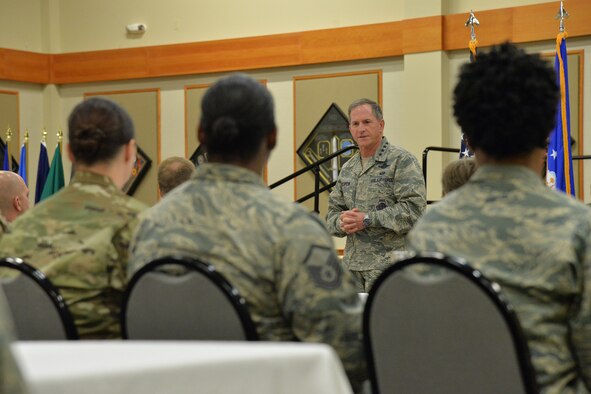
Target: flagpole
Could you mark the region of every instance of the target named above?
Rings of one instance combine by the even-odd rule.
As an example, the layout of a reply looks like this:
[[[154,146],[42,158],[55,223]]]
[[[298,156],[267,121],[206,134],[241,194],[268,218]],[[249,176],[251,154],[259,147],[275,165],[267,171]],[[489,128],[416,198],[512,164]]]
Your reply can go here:
[[[23,166],[25,166],[25,170],[23,171],[25,183],[26,184],[28,185],[29,173],[29,167],[27,162],[29,155],[29,130],[25,128],[25,139],[23,143],[25,147],[25,163],[22,162],[22,159],[19,164],[19,168],[20,170]]]
[[[8,166],[6,170],[11,171],[12,171],[12,156],[10,152],[10,143],[12,139],[12,132],[10,127],[9,124],[6,133],[6,147],[5,154],[8,158]]]
[[[466,27],[470,27],[471,37],[471,38],[469,42],[469,47],[471,54],[471,55],[475,60],[477,50],[478,42],[476,38],[475,26],[477,26],[480,24],[479,20],[475,17],[473,10],[471,10],[469,15],[469,19],[466,21],[465,25]]]
[[[470,40],[468,46],[470,53],[470,63],[476,60],[478,42],[476,38],[475,26],[477,26],[481,23],[479,21],[475,16],[473,10],[471,10],[468,19],[465,23],[465,27],[470,27]],[[466,141],[463,131],[461,131],[460,150],[459,159],[468,157],[472,157],[474,154],[470,150]]]
[[[62,152],[62,148],[63,132],[61,128],[60,128],[57,133],[57,141],[59,148],[60,152]]]

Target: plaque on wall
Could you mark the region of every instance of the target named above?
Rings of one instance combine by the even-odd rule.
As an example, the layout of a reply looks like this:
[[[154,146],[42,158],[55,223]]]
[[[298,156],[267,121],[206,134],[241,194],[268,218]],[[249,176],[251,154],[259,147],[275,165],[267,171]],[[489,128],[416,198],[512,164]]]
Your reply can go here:
[[[189,159],[192,163],[193,162],[196,167],[204,163],[208,162],[207,152],[204,145],[200,144],[195,150]]]
[[[348,118],[336,103],[332,103],[302,144],[297,150],[298,155],[306,165],[310,165],[322,159],[339,150],[355,144],[349,129]],[[343,165],[356,153],[353,149],[320,165],[320,180],[324,185],[328,185],[336,180]]]
[[[136,161],[132,170],[132,174],[129,180],[125,184],[122,189],[126,193],[131,196],[133,195],[139,185],[151,166],[152,160],[138,145],[137,150]]]

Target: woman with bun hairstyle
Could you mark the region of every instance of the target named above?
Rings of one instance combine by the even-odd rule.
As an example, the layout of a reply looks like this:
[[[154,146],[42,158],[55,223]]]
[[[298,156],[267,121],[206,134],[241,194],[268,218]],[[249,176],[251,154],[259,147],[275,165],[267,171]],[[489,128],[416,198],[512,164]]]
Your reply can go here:
[[[299,205],[282,199],[268,189],[261,176],[267,160],[276,143],[277,136],[273,100],[267,89],[258,82],[242,74],[236,74],[219,80],[203,96],[198,138],[207,149],[209,162],[198,166],[193,178],[177,188],[144,215],[131,246],[131,268],[135,270],[155,259],[173,254],[199,259],[212,265],[245,297],[260,340],[328,343],[337,351],[355,388],[359,387],[366,374],[361,335],[361,306],[353,277],[342,266],[336,255],[332,239],[321,220]]]
[[[67,151],[76,173],[68,186],[31,209],[10,224],[10,233],[3,236],[0,245],[1,255],[19,257],[42,271],[58,288],[70,308],[81,339],[95,339],[120,338],[119,315],[121,297],[127,283],[126,279],[129,241],[137,223],[137,215],[145,208],[144,204],[126,195],[121,189],[131,175],[136,157],[136,147],[133,124],[128,114],[115,103],[101,98],[91,98],[77,105],[70,115]]]

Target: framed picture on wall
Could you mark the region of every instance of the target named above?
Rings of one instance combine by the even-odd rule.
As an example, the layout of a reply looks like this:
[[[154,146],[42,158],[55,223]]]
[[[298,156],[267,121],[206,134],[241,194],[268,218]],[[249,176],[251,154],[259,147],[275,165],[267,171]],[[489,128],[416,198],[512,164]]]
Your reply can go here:
[[[203,145],[199,145],[192,154],[189,159],[192,163],[193,162],[196,167],[208,161],[207,152],[204,146]]]
[[[137,155],[135,164],[130,178],[125,184],[122,189],[126,193],[130,196],[133,195],[143,178],[149,170],[151,166],[152,162],[151,158],[137,145]]]

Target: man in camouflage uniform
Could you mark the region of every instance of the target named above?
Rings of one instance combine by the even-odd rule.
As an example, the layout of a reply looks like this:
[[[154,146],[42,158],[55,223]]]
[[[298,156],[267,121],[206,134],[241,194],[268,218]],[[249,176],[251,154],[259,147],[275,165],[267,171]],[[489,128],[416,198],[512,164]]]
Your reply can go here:
[[[4,235],[0,241],[0,249],[3,255],[18,257],[38,268],[57,286],[72,312],[80,337],[84,339],[120,338],[119,317],[119,306],[126,283],[128,248],[132,233],[137,223],[137,215],[145,208],[143,204],[127,196],[113,184],[110,178],[90,172],[78,171],[69,186],[47,200],[34,207],[10,224],[11,232]]]
[[[8,230],[8,223],[0,213],[0,239],[4,233],[5,234]]]
[[[320,219],[311,215],[301,206],[283,201],[267,189],[260,176],[266,158],[275,145],[276,138],[271,95],[257,81],[239,75],[220,80],[205,94],[198,138],[207,147],[210,162],[199,166],[191,180],[180,186],[144,215],[132,244],[130,269],[136,270],[150,261],[169,255],[193,257],[213,265],[245,298],[259,337],[263,340],[316,342],[329,344],[336,350],[354,387],[367,377],[361,335],[362,309],[352,276],[340,267],[331,238]],[[236,138],[245,141],[250,138],[253,148],[237,143]],[[235,127],[232,134],[227,133],[225,123],[229,129]],[[266,133],[257,139],[256,132]]]
[[[18,368],[11,350],[10,346],[14,339],[13,329],[8,306],[1,290],[0,291],[0,393],[13,394],[26,394],[27,390],[21,374]]]
[[[29,209],[29,190],[23,179],[16,173],[9,171],[0,171],[0,214],[6,221],[11,222]]]
[[[345,250],[344,263],[354,274],[358,280],[360,291],[368,292],[376,278],[392,261],[391,251],[405,251],[405,236],[423,213],[426,207],[425,184],[418,161],[413,155],[401,148],[391,145],[383,135],[384,123],[381,109],[377,103],[367,99],[359,99],[349,106],[350,131],[359,148],[359,153],[354,156],[343,166],[329,199],[329,207],[326,221],[329,231],[335,236],[340,237],[347,236]]]
[[[480,167],[465,185],[449,194],[430,209],[409,234],[409,246],[416,251],[436,251],[465,258],[469,263],[498,284],[516,312],[527,340],[541,393],[575,393],[578,385],[591,387],[591,233],[591,210],[574,199],[545,187],[540,176],[546,153],[546,142],[554,121],[558,92],[553,71],[538,56],[528,55],[508,43],[493,49],[490,54],[480,54],[476,61],[463,67],[455,93],[455,115],[475,154]],[[579,392],[587,392],[581,387]]]

